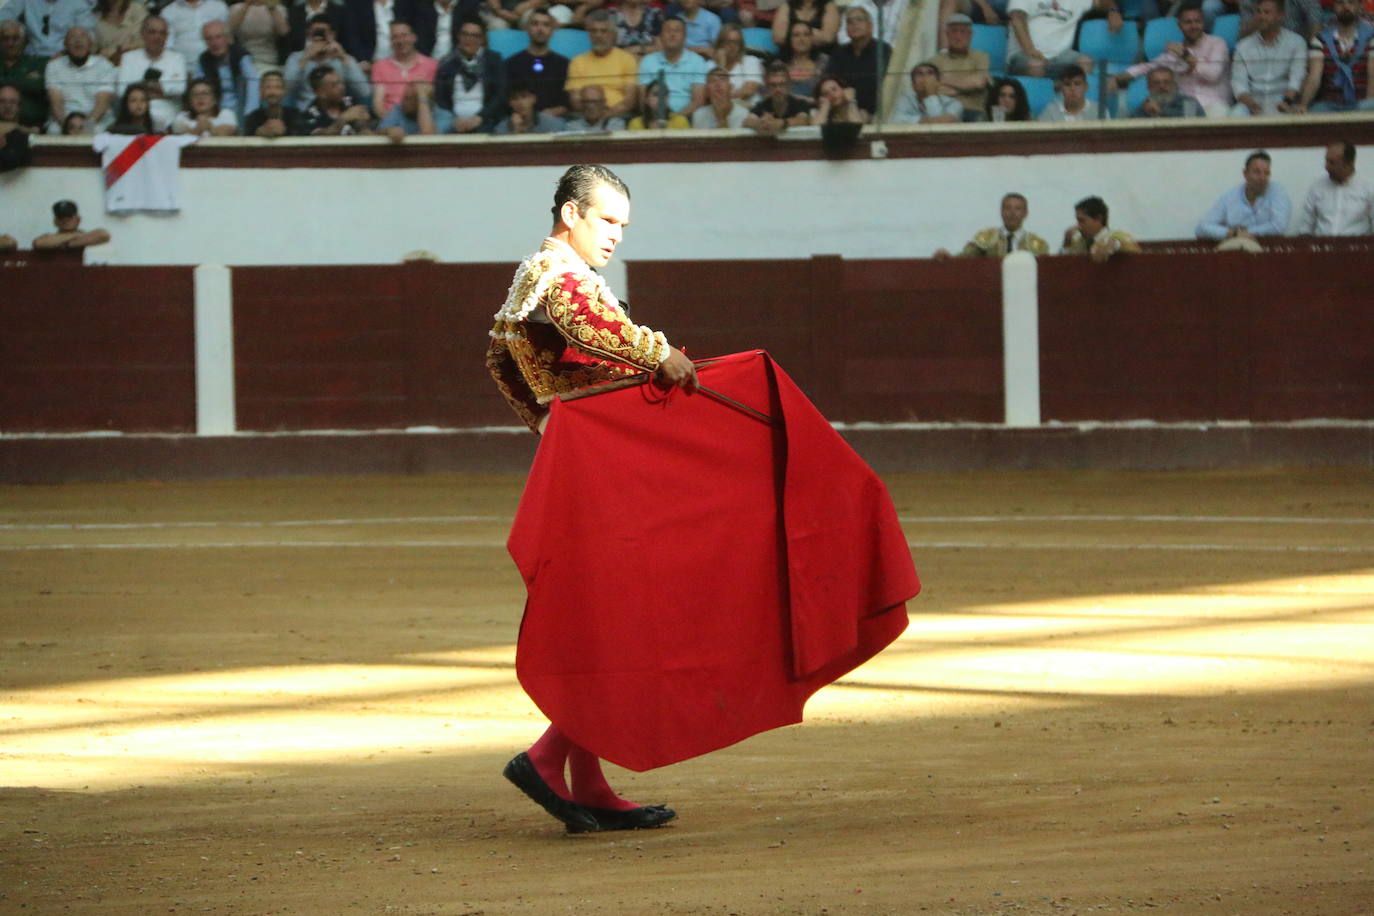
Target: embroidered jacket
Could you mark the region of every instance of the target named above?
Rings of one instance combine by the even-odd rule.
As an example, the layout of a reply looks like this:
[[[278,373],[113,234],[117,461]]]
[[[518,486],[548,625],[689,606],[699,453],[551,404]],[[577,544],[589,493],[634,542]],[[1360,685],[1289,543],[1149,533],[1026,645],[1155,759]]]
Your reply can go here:
[[[1061,251],[1062,254],[1088,254],[1093,245],[1099,242],[1104,242],[1113,248],[1113,252],[1138,253],[1142,250],[1134,237],[1128,233],[1120,230],[1105,228],[1095,239],[1088,241],[1078,229],[1074,229],[1071,238]]]
[[[991,227],[978,231],[971,241],[967,243],[960,253],[962,257],[1001,257],[1007,254],[1006,230],[1001,227]],[[1050,254],[1048,243],[1041,237],[1026,231],[1022,231],[1016,234],[1015,250],[1027,251],[1037,256]]]
[[[537,430],[551,400],[559,394],[644,371],[654,371],[671,352],[663,333],[633,323],[601,277],[564,243],[547,237],[538,251],[522,262],[517,270],[505,303],[496,314],[486,358],[487,368],[505,399],[532,430]]]

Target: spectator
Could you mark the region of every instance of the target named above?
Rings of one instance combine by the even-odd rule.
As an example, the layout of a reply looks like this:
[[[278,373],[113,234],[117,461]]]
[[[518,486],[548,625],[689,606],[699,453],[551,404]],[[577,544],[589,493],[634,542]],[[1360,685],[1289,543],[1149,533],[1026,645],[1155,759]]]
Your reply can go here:
[[[666,89],[667,104],[670,110],[688,119],[705,103],[706,64],[700,56],[687,50],[685,46],[686,30],[683,19],[671,16],[665,19],[659,36],[663,50],[644,56],[639,65],[639,81],[642,86],[659,81]]]
[[[789,28],[787,44],[779,48],[778,59],[787,65],[789,76],[789,93],[805,98],[813,96],[816,83],[825,70],[829,60],[828,55],[818,52],[815,45],[815,32],[807,22],[797,21]]]
[[[574,105],[580,97],[581,90],[587,86],[599,84],[604,90],[611,116],[620,116],[635,107],[637,76],[640,64],[632,54],[615,46],[616,30],[609,13],[596,9],[586,16],[586,31],[591,44],[590,50],[574,57],[570,63],[568,80],[565,87]]]
[[[1286,0],[1281,6],[1280,14],[1281,24],[1284,28],[1295,33],[1305,41],[1310,40],[1324,23],[1325,18],[1320,0]],[[1258,5],[1257,0],[1239,0],[1239,14],[1241,18],[1240,39],[1247,37],[1260,29],[1262,24],[1256,16]]]
[[[435,60],[417,51],[415,31],[407,21],[393,20],[390,25],[390,56],[374,61],[371,73],[373,85],[372,107],[379,117],[384,117],[388,111],[398,103],[405,92],[406,85],[412,82],[435,83],[438,65]],[[464,23],[463,30],[477,29],[480,53],[481,27],[474,23]]]
[[[83,248],[108,243],[111,238],[110,233],[102,228],[84,231],[80,227],[81,218],[76,204],[70,200],[62,200],[55,203],[52,207],[54,225],[57,231],[40,235],[33,240],[32,245],[33,250]]]
[[[342,44],[349,54],[359,61],[365,72],[369,73],[374,62],[390,55],[390,24],[396,20],[414,22],[417,4],[416,0],[344,0],[345,10],[343,19],[344,30],[341,34]]]
[[[510,87],[507,100],[510,114],[495,125],[493,133],[502,135],[517,134],[540,134],[561,133],[565,127],[562,118],[537,109],[537,96],[532,87],[525,83],[513,82]]]
[[[971,49],[972,23],[968,15],[954,14],[947,19],[945,25],[946,47],[931,60],[941,73],[941,92],[956,99],[960,104],[966,121],[979,119],[986,108],[990,78],[990,59],[986,52]]]
[[[1297,230],[1298,235],[1325,236],[1350,236],[1374,234],[1374,187],[1355,175],[1356,148],[1349,141],[1337,141],[1328,145],[1325,155],[1325,168],[1327,175],[1313,183],[1305,199]]]
[[[736,23],[724,23],[719,31],[715,45],[714,54],[715,66],[725,69],[731,80],[731,96],[745,106],[752,105],[763,85],[763,67],[760,58],[746,52],[742,29]]]
[[[371,97],[371,88],[366,75],[357,60],[350,56],[337,40],[335,30],[327,16],[319,15],[310,21],[305,47],[289,56],[284,68],[288,104],[303,109],[307,107],[314,95],[310,82],[310,76],[317,67],[325,66],[339,74],[345,83],[347,94],[355,99],[366,99]]]
[[[415,7],[413,24],[417,37],[417,47],[420,52],[436,60],[441,60],[448,56],[456,45],[457,34],[464,16],[464,4],[456,0],[421,0]]]
[[[816,108],[812,116],[813,123],[822,125],[829,124],[864,124],[870,120],[870,113],[857,104],[855,89],[845,85],[843,78],[835,75],[826,75],[819,81],[815,91]]]
[[[741,128],[749,115],[749,110],[736,101],[731,94],[730,74],[724,68],[717,66],[708,71],[706,86],[706,103],[693,113],[691,121],[692,127],[698,129],[727,128]]]
[[[939,68],[933,62],[925,62],[916,65],[911,72],[911,93],[902,93],[891,119],[893,124],[942,123],[954,123],[962,120],[962,106],[954,97],[940,94],[941,80]]]
[[[109,133],[127,135],[155,134],[161,132],[155,127],[151,113],[152,98],[143,83],[133,83],[124,90],[115,120],[108,130]]]
[[[79,136],[87,133],[87,116],[83,112],[69,112],[61,121],[61,134],[65,136]]]
[[[969,20],[970,24],[974,22],[989,26],[1002,24],[1007,15],[1008,0],[941,0],[939,11],[939,20],[947,23],[955,16],[963,16]]]
[[[1204,113],[1197,101],[1179,93],[1174,73],[1171,69],[1161,66],[1150,72],[1147,78],[1149,94],[1141,104],[1130,115],[1134,118],[1166,118],[1201,117]]]
[[[1220,241],[1236,238],[1252,240],[1259,236],[1280,236],[1286,234],[1291,212],[1291,205],[1287,194],[1281,186],[1271,181],[1271,157],[1266,152],[1258,151],[1247,157],[1243,171],[1243,183],[1222,195],[1203,216],[1196,229],[1197,238]]]
[[[0,86],[10,86],[16,89],[20,97],[19,122],[27,127],[41,129],[47,119],[49,101],[47,96],[44,78],[47,62],[44,58],[26,53],[26,34],[23,25],[14,21],[0,22]]]
[[[187,61],[176,51],[166,47],[169,29],[163,17],[151,15],[145,19],[140,32],[144,47],[125,52],[122,56],[117,78],[117,91],[123,94],[133,83],[142,83],[149,100],[149,112],[156,132],[165,132],[178,111],[178,105],[171,100],[182,96],[186,88],[188,76]]]
[[[457,47],[438,68],[436,100],[440,107],[446,108],[454,114],[453,133],[490,132],[504,113],[507,92],[504,66],[499,54],[484,47],[486,32],[480,21],[472,19],[463,22],[459,32]]]
[[[38,130],[20,123],[21,98],[19,92],[13,85],[0,85],[0,173],[29,165],[31,157],[29,138]]]
[[[196,78],[191,81],[185,94],[183,110],[173,119],[171,133],[176,134],[193,134],[201,137],[214,136],[232,136],[238,133],[238,120],[232,110],[222,106],[218,91],[212,82],[204,78]]]
[[[225,23],[213,21],[206,24],[203,29],[206,48],[197,61],[195,75],[208,81],[213,85],[223,107],[231,111],[239,122],[249,112],[255,110],[259,104],[259,82],[254,60],[244,48],[231,42],[228,28]]]
[[[1075,206],[1076,226],[1067,229],[1061,254],[1088,254],[1093,261],[1101,263],[1118,253],[1139,253],[1140,247],[1130,234],[1120,230],[1108,229],[1108,207],[1101,198],[1094,196],[1079,201]]]
[[[1302,104],[1314,112],[1347,112],[1355,110],[1374,110],[1374,97],[1370,94],[1369,73],[1370,58],[1374,55],[1374,26],[1358,18],[1360,11],[1358,0],[1335,0],[1335,24],[1319,33],[1311,42],[1307,78],[1303,89]]]
[[[120,63],[123,52],[143,47],[140,29],[148,14],[147,6],[137,0],[97,0],[94,9],[96,18],[95,39],[97,52],[117,67]]]
[[[774,43],[781,48],[788,44],[794,24],[805,23],[810,27],[815,47],[821,51],[835,46],[839,34],[841,18],[838,5],[832,0],[786,0],[776,11],[771,26]]]
[[[59,130],[65,133],[65,119],[69,113],[79,113],[88,117],[90,125],[100,131],[112,121],[115,86],[115,69],[109,61],[95,53],[92,32],[84,27],[77,26],[68,30],[64,42],[65,54],[48,62],[44,76],[54,133]]]
[[[989,95],[989,104],[985,112],[986,120],[994,122],[1015,121],[1028,121],[1033,120],[1030,109],[1028,97],[1023,85],[1017,80],[1004,77],[995,80]]]
[[[343,34],[345,9],[342,0],[291,0],[287,14],[289,30],[284,42],[287,57],[305,48],[307,43],[310,29],[316,17],[323,17],[336,37]]]
[[[780,62],[770,64],[765,75],[765,96],[752,110],[743,126],[766,135],[777,135],[790,126],[804,126],[810,124],[812,105],[807,98],[797,96],[791,90],[791,78],[787,65]]]
[[[549,49],[549,42],[557,26],[556,20],[545,10],[538,9],[529,13],[525,26],[530,44],[523,50],[506,59],[504,63],[508,86],[523,82],[536,93],[536,109],[557,117],[565,116],[569,107],[566,86],[570,62],[568,58]]]
[[[1098,103],[1087,99],[1087,76],[1077,65],[1071,64],[1064,68],[1060,80],[1060,93],[1047,104],[1035,120],[1046,122],[1071,122],[1097,120],[1101,118],[1101,112]]]
[[[1011,192],[1003,196],[1001,203],[1002,226],[988,228],[978,231],[959,253],[958,257],[1003,257],[1013,251],[1027,251],[1037,256],[1050,254],[1048,243],[1042,238],[1026,230],[1024,224],[1029,212],[1027,197],[1019,193]],[[951,258],[949,250],[941,248],[934,253],[934,257],[941,260]]]
[[[373,121],[367,105],[358,103],[347,94],[345,81],[338,72],[327,66],[320,66],[311,71],[309,78],[314,97],[304,111],[302,128],[307,134],[328,136],[373,134]]]
[[[846,86],[852,88],[859,108],[868,113],[877,111],[878,95],[877,73],[885,72],[892,58],[891,46],[873,40],[873,22],[870,14],[864,7],[851,5],[844,13],[845,32],[850,41],[832,51],[824,73],[840,77]]]
[[[627,130],[664,129],[690,129],[691,123],[687,117],[670,109],[666,100],[662,82],[656,81],[646,84],[639,94],[640,110],[627,124]]]
[[[62,52],[65,35],[70,28],[79,26],[94,32],[96,21],[92,8],[92,0],[11,0],[0,6],[0,22],[13,21],[20,22],[27,39],[27,53],[45,62]]]
[[[449,133],[452,129],[453,115],[435,104],[431,83],[413,82],[406,85],[401,99],[378,123],[376,132],[385,134],[395,142],[401,142],[406,135],[433,135]]]
[[[1238,41],[1232,61],[1232,89],[1237,102],[1230,111],[1234,115],[1271,115],[1279,113],[1302,113],[1300,93],[1305,79],[1307,53],[1306,42],[1297,34],[1282,27],[1283,0],[1259,0],[1255,13],[1258,32]]]
[[[188,62],[196,60],[205,49],[203,27],[211,21],[228,22],[228,6],[221,0],[173,0],[161,9],[160,14],[171,29],[168,44]]]
[[[1093,61],[1073,48],[1073,44],[1078,23],[1091,10],[1106,11],[1109,31],[1116,33],[1123,27],[1123,19],[1115,0],[1012,0],[1008,7],[1010,22],[1007,65],[1007,72],[1013,75],[1048,76],[1057,80],[1068,66],[1077,65],[1086,73],[1092,72]]]
[[[623,0],[611,16],[616,32],[616,46],[638,57],[660,50],[658,38],[663,19],[663,11],[656,6],[652,6],[643,0]]]
[[[585,86],[580,92],[577,108],[580,113],[565,124],[564,133],[602,133],[626,129],[624,119],[611,116],[604,88],[598,85]]]
[[[246,116],[243,129],[244,135],[268,138],[302,135],[307,132],[304,128],[304,119],[300,109],[286,103],[287,87],[284,76],[275,70],[262,75],[260,83],[261,106]]]
[[[869,33],[886,45],[893,45],[900,36],[900,24],[909,0],[852,0],[845,7],[845,14],[855,10],[861,10],[867,13],[871,28]],[[852,39],[852,33],[847,29],[838,34],[837,41],[840,45],[848,44]]]
[[[712,57],[714,46],[721,27],[721,19],[713,12],[702,7],[702,0],[678,0],[680,15],[686,29],[686,46],[689,50],[706,58]]]
[[[257,73],[264,73],[281,65],[280,46],[290,31],[290,22],[282,0],[242,0],[229,6],[226,27],[236,45],[243,48],[249,54]]]
[[[1177,22],[1183,34],[1183,41],[1166,43],[1164,52],[1151,61],[1135,64],[1113,77],[1116,88],[1125,88],[1135,79],[1162,66],[1171,69],[1177,76],[1178,91],[1195,99],[1209,117],[1226,116],[1233,102],[1230,67],[1230,52],[1224,39],[1205,33],[1203,13],[1194,0],[1181,6],[1177,14]]]
[[[518,29],[522,24],[529,11],[546,5],[545,0],[481,0],[478,5],[478,16],[487,30]]]

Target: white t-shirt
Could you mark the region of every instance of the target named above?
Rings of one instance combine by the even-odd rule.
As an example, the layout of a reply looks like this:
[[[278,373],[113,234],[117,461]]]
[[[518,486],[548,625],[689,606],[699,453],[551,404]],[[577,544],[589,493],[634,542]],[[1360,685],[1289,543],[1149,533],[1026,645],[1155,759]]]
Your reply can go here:
[[[45,68],[45,84],[48,89],[56,89],[62,92],[64,104],[64,114],[79,112],[90,115],[100,93],[109,93],[112,98],[101,123],[107,123],[111,120],[115,109],[114,99],[116,72],[114,67],[105,57],[92,53],[81,67],[75,66],[67,55],[50,60]]]
[[[197,135],[166,136],[162,135],[142,135],[136,136],[101,133],[94,138],[93,149],[102,155],[102,167],[105,173],[107,212],[121,212],[138,210],[175,211],[179,209],[179,185],[178,174],[181,150],[199,140]]]
[[[375,23],[375,45],[372,60],[378,60],[392,56],[390,41],[390,25],[395,17],[394,0],[387,0],[383,3],[373,0],[372,6]]]
[[[171,125],[172,133],[180,135],[193,133],[202,134],[194,117],[184,110],[176,115]],[[226,126],[238,129],[238,121],[233,111],[227,108],[221,108],[211,122],[214,127]]]
[[[1093,0],[1011,0],[1008,6],[1008,15],[1018,10],[1026,14],[1029,35],[1037,50],[1050,58],[1072,47],[1078,21],[1093,7]],[[1013,31],[1009,30],[1012,39],[1008,44],[1008,55],[1020,48]]]

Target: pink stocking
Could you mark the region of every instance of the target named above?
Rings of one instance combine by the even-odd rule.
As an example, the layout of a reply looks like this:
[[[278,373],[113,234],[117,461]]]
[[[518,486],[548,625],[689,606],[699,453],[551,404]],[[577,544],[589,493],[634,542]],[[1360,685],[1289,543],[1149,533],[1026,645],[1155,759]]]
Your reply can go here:
[[[593,753],[573,744],[568,757],[571,772],[573,800],[580,804],[594,807],[618,810],[638,809],[638,805],[618,796],[608,784],[602,771],[599,759]]]
[[[527,751],[528,756],[541,777],[554,793],[565,799],[571,799],[572,795],[565,779],[564,770],[569,754],[576,746],[555,726],[551,724],[544,734]]]

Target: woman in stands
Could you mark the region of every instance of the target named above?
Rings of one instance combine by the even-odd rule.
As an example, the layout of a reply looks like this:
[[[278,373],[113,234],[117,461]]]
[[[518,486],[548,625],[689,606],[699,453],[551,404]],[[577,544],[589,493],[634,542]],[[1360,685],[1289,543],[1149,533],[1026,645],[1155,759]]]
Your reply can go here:
[[[869,122],[871,114],[858,106],[853,88],[848,86],[840,76],[828,75],[821,78],[816,87],[815,94],[816,111],[813,115],[813,123],[822,125],[827,124],[845,123],[862,124]]]
[[[992,122],[1013,121],[1032,121],[1028,98],[1023,85],[1017,80],[1003,77],[995,80],[992,88],[987,97],[987,120]]]
[[[663,20],[663,11],[655,6],[651,6],[643,0],[621,0],[620,4],[611,14],[616,30],[616,46],[638,57],[661,50],[658,36]]]
[[[775,44],[781,47],[787,43],[792,23],[804,22],[811,26],[815,34],[815,44],[822,49],[827,49],[835,45],[840,25],[840,16],[838,7],[834,0],[789,0],[777,9],[772,24],[772,33]]]
[[[657,81],[642,87],[639,113],[628,122],[627,129],[632,130],[659,129],[691,129],[690,121],[682,115],[674,112],[667,112],[665,117],[660,117],[661,87]]]
[[[152,134],[159,133],[154,128],[150,112],[150,97],[141,83],[134,83],[127,88],[121,100],[116,119],[109,129],[110,133],[131,135]]]
[[[789,28],[787,44],[780,48],[778,58],[787,64],[791,81],[790,93],[804,97],[813,96],[817,81],[824,72],[829,56],[816,50],[814,29],[807,22],[796,22]]]
[[[184,99],[183,110],[174,118],[170,131],[175,134],[196,134],[200,136],[232,136],[238,132],[237,118],[232,110],[221,107],[219,94],[212,83],[204,79],[194,79],[189,83]]]
[[[124,52],[144,47],[140,31],[143,22],[147,17],[148,11],[144,4],[135,0],[97,0],[94,8],[96,17],[95,35],[96,51],[117,67]]]
[[[247,0],[230,5],[227,26],[235,41],[250,55],[259,74],[278,68],[281,62],[278,43],[287,36],[290,30],[287,12],[281,0]]]
[[[749,108],[754,104],[762,87],[763,77],[763,67],[760,58],[746,52],[742,29],[736,23],[723,23],[714,46],[715,65],[729,71],[733,98]]]

